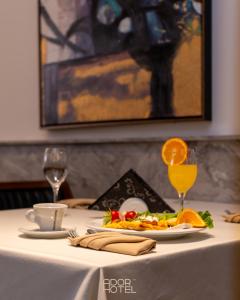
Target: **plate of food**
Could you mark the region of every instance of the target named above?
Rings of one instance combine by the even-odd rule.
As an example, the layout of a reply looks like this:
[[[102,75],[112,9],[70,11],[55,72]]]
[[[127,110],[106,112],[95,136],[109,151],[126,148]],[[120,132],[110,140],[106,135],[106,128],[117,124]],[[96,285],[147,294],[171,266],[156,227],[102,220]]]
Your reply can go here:
[[[207,228],[213,228],[213,221],[211,215],[208,211],[202,212],[197,212],[190,208],[186,208],[177,213],[152,213],[148,211],[142,212],[129,211],[124,213],[119,211],[111,210],[105,213],[103,219],[98,219],[93,221],[87,225],[87,228],[95,232],[105,231],[116,232],[147,237],[155,239],[174,239],[205,230]]]

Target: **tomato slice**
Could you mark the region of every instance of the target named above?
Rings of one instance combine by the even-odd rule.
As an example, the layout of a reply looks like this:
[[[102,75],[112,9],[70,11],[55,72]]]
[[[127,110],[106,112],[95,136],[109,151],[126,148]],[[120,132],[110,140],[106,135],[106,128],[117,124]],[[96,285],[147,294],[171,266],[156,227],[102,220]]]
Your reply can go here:
[[[134,211],[128,211],[125,215],[125,219],[128,220],[132,220],[136,218],[137,217],[137,213]]]
[[[115,210],[112,210],[111,213],[111,219],[112,221],[120,219],[119,212]]]

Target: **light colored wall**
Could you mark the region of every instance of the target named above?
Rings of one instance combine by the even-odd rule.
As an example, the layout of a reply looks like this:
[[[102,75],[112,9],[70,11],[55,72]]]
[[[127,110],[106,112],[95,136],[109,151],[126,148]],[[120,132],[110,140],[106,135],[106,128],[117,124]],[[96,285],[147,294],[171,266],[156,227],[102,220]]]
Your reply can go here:
[[[0,142],[17,141],[39,141],[48,140],[52,141],[61,139],[66,140],[99,140],[152,137],[157,138],[175,135],[187,136],[240,135],[240,93],[239,86],[240,64],[240,40],[240,19],[239,15],[240,9],[240,0],[213,0],[213,122],[191,122],[126,126],[121,126],[94,128],[81,128],[68,130],[48,131],[39,128],[39,89],[38,66],[38,17],[36,0],[9,0],[1,1],[0,18],[1,22],[0,33]]]

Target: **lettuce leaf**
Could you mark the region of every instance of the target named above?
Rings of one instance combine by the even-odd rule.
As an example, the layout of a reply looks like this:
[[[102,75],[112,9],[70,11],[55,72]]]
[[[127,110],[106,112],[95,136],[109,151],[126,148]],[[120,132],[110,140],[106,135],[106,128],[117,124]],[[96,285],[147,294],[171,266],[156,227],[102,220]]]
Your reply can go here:
[[[210,229],[214,227],[214,223],[211,215],[209,211],[199,211],[198,213],[206,224],[209,229],[210,227]]]
[[[103,225],[105,225],[109,223],[111,223],[112,218],[111,215],[111,211],[109,211],[111,210],[107,211],[104,213],[103,220]]]

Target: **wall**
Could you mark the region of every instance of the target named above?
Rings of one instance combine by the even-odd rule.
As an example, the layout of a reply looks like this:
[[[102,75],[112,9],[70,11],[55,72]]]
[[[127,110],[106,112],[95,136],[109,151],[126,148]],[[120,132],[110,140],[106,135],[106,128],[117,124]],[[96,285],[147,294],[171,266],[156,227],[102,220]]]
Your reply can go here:
[[[160,153],[161,143],[157,142],[120,143],[88,144],[72,144],[64,145],[68,153],[69,162],[68,164],[69,174],[67,179],[75,197],[97,198],[103,193],[126,172],[131,168],[135,170],[155,191],[165,198],[176,198],[177,194],[173,187],[170,185],[167,174],[167,168],[163,163],[160,157]],[[239,199],[240,189],[240,141],[224,140],[225,141],[199,141],[189,142],[192,146],[196,147],[198,160],[198,175],[196,183],[187,195],[188,199],[216,202],[231,202],[240,203]],[[32,145],[21,144],[15,145],[0,145],[0,182],[30,180],[43,180],[42,163],[43,154],[46,144],[42,144]]]
[[[0,33],[0,102],[1,106],[0,113],[0,142],[18,141],[69,140],[87,141],[127,139],[136,138],[156,138],[174,135],[191,136],[240,135],[240,120],[239,116],[240,106],[239,97],[240,93],[239,89],[240,61],[239,52],[240,0],[213,0],[213,118],[212,122],[157,124],[132,126],[108,127],[54,131],[40,130],[39,125],[39,112],[38,59],[37,0],[9,0],[1,2],[0,18],[1,22]]]
[[[69,145],[65,145],[71,155],[69,164],[70,172],[68,178],[75,197],[98,197],[125,172],[130,168],[134,169],[159,193],[164,197],[175,197],[176,193],[167,180],[167,169],[162,163],[159,153],[161,145],[159,139],[165,136],[180,135],[194,138],[201,141],[192,142],[199,150],[199,174],[197,182],[188,196],[193,199],[227,202],[239,202],[240,153],[240,145],[239,140],[221,140],[221,136],[227,136],[240,135],[240,98],[239,82],[240,70],[240,23],[240,0],[213,0],[213,122],[190,122],[127,126],[103,127],[48,131],[39,128],[39,94],[38,61],[38,27],[37,0],[10,0],[1,2],[0,18],[1,22],[0,31],[0,167],[0,181],[36,180],[43,179],[42,166],[42,158],[44,149],[49,142],[53,143],[57,141],[69,142]],[[143,141],[138,143],[112,143],[112,141],[126,140],[130,141],[139,139]],[[105,144],[89,145],[88,141],[106,142]],[[215,136],[215,140],[208,139],[207,136]],[[145,142],[149,139],[156,141]]]

